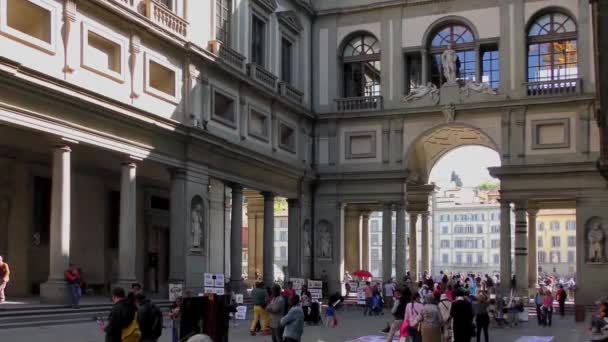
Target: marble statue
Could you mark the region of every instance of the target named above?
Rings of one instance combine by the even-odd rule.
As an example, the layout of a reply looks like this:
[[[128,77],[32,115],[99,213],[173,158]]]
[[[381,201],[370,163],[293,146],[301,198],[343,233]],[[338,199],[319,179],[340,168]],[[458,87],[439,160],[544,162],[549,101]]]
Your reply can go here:
[[[319,240],[318,257],[321,258],[331,259],[332,253],[332,243],[331,228],[329,223],[325,221],[321,221],[319,224]]]
[[[438,94],[438,90],[434,83],[428,82],[427,85],[420,86],[411,90],[409,94],[405,97],[403,98],[403,102],[409,102],[413,101],[418,100],[430,94],[432,97]]]
[[[311,255],[311,248],[310,227],[310,221],[306,220],[304,224],[303,230],[303,234],[302,238],[304,250],[304,257],[310,257]]]
[[[202,205],[200,202],[195,204],[191,212],[191,223],[192,243],[192,247],[197,249],[201,248],[201,244],[203,239],[203,228]]]
[[[443,75],[446,79],[446,84],[455,84],[457,80],[457,62],[458,58],[454,49],[453,48],[452,44],[449,44],[446,50],[442,53],[441,58],[443,71]]]
[[[469,80],[468,80],[461,89],[461,93],[466,93],[467,97],[468,96],[470,95],[470,91],[473,91],[479,93],[491,95],[498,95],[498,93],[486,83],[479,83]]]
[[[587,233],[588,253],[588,262],[606,262],[605,243],[606,235],[602,226],[602,221],[598,218],[594,218],[589,221],[587,225],[588,227]]]

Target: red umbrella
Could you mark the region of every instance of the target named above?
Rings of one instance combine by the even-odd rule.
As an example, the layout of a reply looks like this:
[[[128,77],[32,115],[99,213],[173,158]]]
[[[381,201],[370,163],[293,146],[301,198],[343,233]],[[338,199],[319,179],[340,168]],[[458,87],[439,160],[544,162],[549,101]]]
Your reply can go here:
[[[365,278],[371,278],[372,276],[372,275],[369,271],[365,270],[358,270],[353,273],[354,276]]]

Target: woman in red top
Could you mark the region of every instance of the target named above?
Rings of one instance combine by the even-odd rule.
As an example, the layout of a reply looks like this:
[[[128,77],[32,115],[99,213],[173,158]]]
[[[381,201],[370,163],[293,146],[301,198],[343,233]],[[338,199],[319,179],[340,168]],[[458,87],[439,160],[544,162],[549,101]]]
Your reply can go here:
[[[564,317],[564,311],[565,303],[567,296],[566,292],[563,288],[563,285],[560,284],[556,293],[556,298],[558,302],[559,306],[559,308],[560,316]]]
[[[66,270],[64,274],[67,282],[70,289],[72,304],[73,307],[77,309],[81,295],[80,278],[80,274],[74,265],[70,263],[68,270]]]
[[[553,298],[552,294],[550,290],[547,290],[544,296],[542,301],[543,317],[543,325],[548,326],[546,325],[551,326],[552,321],[553,303]]]

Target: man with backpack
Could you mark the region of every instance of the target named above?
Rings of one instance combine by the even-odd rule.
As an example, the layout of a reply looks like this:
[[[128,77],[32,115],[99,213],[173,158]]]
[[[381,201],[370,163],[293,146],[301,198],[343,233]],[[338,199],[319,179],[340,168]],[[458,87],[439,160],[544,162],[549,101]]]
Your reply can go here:
[[[112,301],[114,304],[108,318],[108,322],[103,328],[106,334],[106,342],[139,342],[141,338],[141,334],[136,317],[136,308],[131,298],[127,298],[123,288],[118,287],[113,289],[112,294]]]
[[[162,312],[142,294],[135,294],[135,302],[137,309],[138,322],[141,333],[141,342],[156,342],[162,334],[163,324],[163,319]]]

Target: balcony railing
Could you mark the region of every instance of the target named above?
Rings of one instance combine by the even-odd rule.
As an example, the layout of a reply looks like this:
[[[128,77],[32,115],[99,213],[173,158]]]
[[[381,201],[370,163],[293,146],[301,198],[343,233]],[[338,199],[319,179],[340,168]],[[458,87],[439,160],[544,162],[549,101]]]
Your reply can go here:
[[[146,16],[154,22],[167,29],[183,37],[187,35],[188,22],[173,12],[168,8],[157,0],[146,0],[145,4]],[[128,1],[122,0],[119,1],[128,3]]]
[[[339,112],[350,112],[373,111],[379,111],[383,109],[383,100],[382,96],[367,96],[365,97],[354,97],[337,99],[335,100],[336,106],[336,110]]]
[[[303,103],[303,92],[300,91],[288,83],[286,82],[280,82],[279,85],[280,94],[284,97],[299,104]]]
[[[245,73],[245,65],[244,61],[246,57],[242,55],[236,51],[228,47],[221,42],[216,40],[209,42],[209,47],[212,52],[219,57],[219,60],[223,63],[240,71],[241,72]]]
[[[582,93],[581,79],[570,79],[566,80],[543,81],[537,82],[529,82],[525,84],[527,91],[527,96],[549,96],[572,95],[576,95]]]
[[[260,84],[268,88],[273,91],[277,91],[276,90],[277,77],[270,72],[266,70],[262,67],[254,63],[247,64],[249,77]]]

